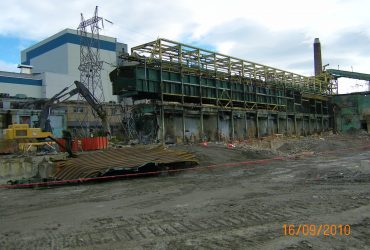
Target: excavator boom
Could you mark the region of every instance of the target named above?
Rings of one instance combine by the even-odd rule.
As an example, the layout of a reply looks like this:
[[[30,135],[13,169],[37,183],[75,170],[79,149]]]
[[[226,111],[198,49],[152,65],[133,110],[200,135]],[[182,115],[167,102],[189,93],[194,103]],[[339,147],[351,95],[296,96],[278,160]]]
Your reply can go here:
[[[84,98],[89,104],[100,118],[102,122],[102,127],[104,132],[108,134],[110,134],[111,133],[109,123],[107,117],[107,113],[103,106],[91,93],[86,87],[85,85],[78,81],[75,81],[76,89],[77,89],[79,94],[84,97]]]

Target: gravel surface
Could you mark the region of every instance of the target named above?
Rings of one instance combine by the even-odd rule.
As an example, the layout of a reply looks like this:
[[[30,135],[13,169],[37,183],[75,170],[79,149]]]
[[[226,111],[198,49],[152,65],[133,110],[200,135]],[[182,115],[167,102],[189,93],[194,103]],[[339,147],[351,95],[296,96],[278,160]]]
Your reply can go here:
[[[213,164],[236,162],[268,158],[313,150],[315,153],[301,158],[287,158],[260,164],[247,164],[190,170],[176,174],[163,175],[158,177],[142,178],[103,183],[92,185],[69,186],[46,189],[20,189],[14,190],[0,189],[0,249],[370,249],[370,175],[360,171],[360,161],[370,159],[369,149],[364,149],[364,145],[370,146],[366,137],[354,138],[334,137],[330,138],[300,141],[301,145],[296,147],[288,142],[278,150],[268,150],[255,148],[251,145],[240,145],[230,149],[221,144],[210,144],[206,147],[197,145],[177,146],[195,153],[204,167]],[[319,224],[350,225],[350,235],[324,236],[322,233],[316,236],[285,236],[283,229],[284,224]],[[342,148],[354,148],[349,151]]]

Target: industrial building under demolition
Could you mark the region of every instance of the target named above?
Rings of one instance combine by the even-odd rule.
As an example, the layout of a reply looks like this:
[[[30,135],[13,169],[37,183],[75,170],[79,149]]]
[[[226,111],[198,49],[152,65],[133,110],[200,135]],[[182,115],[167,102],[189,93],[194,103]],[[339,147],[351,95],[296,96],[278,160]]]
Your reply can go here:
[[[116,38],[98,35],[103,21],[96,6],[93,18],[85,20],[82,14],[77,30],[66,29],[21,52],[21,73],[0,72],[0,249],[253,249],[366,249],[370,244],[370,91],[338,95],[338,78],[345,77],[370,82],[369,74],[330,69],[322,65],[320,40],[316,38],[313,43],[315,76],[305,76],[162,38],[133,47],[129,54],[126,44],[118,42]]]
[[[308,135],[314,133],[319,133],[340,126],[335,126],[335,121],[339,122],[339,117],[334,120],[335,110],[333,104],[341,98],[332,99],[333,95],[337,94],[337,79],[329,70],[322,72],[321,54],[319,41],[315,38],[315,43],[316,71],[317,77],[307,77],[275,68],[172,41],[165,39],[158,40],[131,48],[131,55],[126,54],[124,58],[128,62],[110,73],[114,94],[133,98],[133,101],[150,100],[133,107],[133,112],[138,116],[142,115],[144,121],[139,128],[144,135],[155,135],[159,127],[159,139],[164,142],[199,141],[242,140],[247,138],[260,137],[275,134],[298,135]],[[367,124],[370,110],[367,107],[361,120]],[[370,80],[370,75],[358,74],[365,80]],[[347,76],[345,71],[334,71],[341,76]],[[370,99],[365,95],[366,102]]]
[[[104,90],[113,89],[113,93],[106,93],[111,104],[106,106],[111,117],[113,134],[126,140],[137,139],[144,143],[159,141],[164,143],[241,140],[248,138],[268,136],[274,134],[297,135],[307,135],[333,129],[341,131],[353,128],[368,130],[369,111],[363,103],[368,103],[368,97],[365,92],[356,94],[363,101],[353,104],[352,112],[358,115],[356,122],[348,122],[348,114],[341,115],[340,107],[342,98],[337,97],[337,77],[346,77],[370,81],[370,75],[329,69],[323,72],[322,68],[320,42],[315,38],[314,48],[316,77],[308,77],[252,62],[165,39],[160,39],[131,48],[131,55],[126,52],[127,45],[115,42],[115,38],[103,37],[103,58],[119,66],[111,72],[106,70],[102,72],[103,79],[111,78],[112,89],[109,82],[103,81]],[[27,94],[31,97],[50,97],[78,77],[76,70],[58,71],[71,68],[70,64],[72,49],[77,53],[77,36],[73,30],[67,29],[22,52],[23,63],[21,66],[22,74],[4,72],[0,79],[4,80],[6,86],[13,85],[23,87],[14,89],[20,95]],[[72,101],[55,105],[50,116],[56,134],[60,136],[63,129],[77,130],[78,122],[69,110],[76,114],[87,111],[88,107]],[[27,110],[21,111],[7,105],[15,100],[3,95],[2,100],[3,107],[1,112],[4,116],[8,108],[14,109],[14,123],[26,121],[32,126],[37,114],[37,109],[31,114]],[[90,118],[89,125],[98,129],[98,117]],[[33,73],[29,72],[33,66],[26,66],[28,62],[36,65]],[[63,68],[55,65],[48,60],[64,64]],[[67,59],[61,61],[56,58],[58,53]],[[124,100],[116,105],[114,100]],[[363,105],[365,109],[354,108]]]

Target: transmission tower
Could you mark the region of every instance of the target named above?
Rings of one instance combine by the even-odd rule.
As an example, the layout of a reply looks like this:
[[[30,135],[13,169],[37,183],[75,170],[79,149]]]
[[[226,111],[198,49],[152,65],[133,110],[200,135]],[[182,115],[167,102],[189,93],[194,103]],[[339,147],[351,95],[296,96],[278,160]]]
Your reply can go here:
[[[78,68],[80,72],[80,81],[100,103],[104,103],[105,100],[101,76],[101,71],[103,67],[103,62],[100,57],[100,51],[99,30],[104,27],[103,18],[98,16],[98,6],[96,6],[93,18],[85,20],[83,15],[81,12],[81,21],[77,29],[80,36],[80,64]],[[91,123],[98,120],[91,107],[85,105],[82,109],[78,109],[80,113],[78,118],[81,127],[80,136],[88,136],[90,126],[95,125]],[[80,106],[84,99],[80,94],[77,99]]]

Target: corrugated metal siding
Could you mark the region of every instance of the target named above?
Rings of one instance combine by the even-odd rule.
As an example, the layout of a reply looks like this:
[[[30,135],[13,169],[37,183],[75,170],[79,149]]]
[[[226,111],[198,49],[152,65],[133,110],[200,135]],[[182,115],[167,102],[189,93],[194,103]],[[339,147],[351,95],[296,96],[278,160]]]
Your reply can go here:
[[[161,147],[147,147],[140,146],[136,147],[132,147],[109,150],[79,155],[78,158],[73,158],[60,162],[56,162],[57,172],[54,176],[58,179],[72,179],[92,177],[96,177],[101,175],[110,169],[117,168],[121,168],[137,170],[138,167],[143,166],[149,163],[160,164],[168,164],[172,163],[176,165],[180,163],[189,164],[197,164],[196,158],[191,154],[187,152],[171,150]]]

